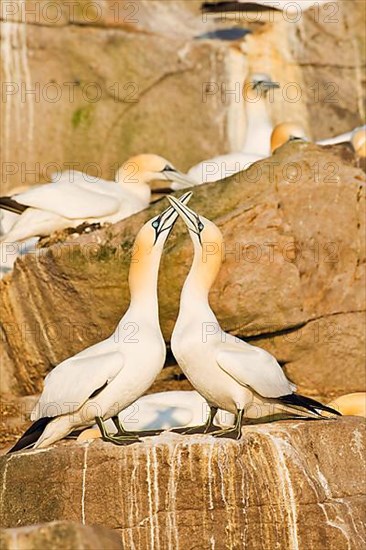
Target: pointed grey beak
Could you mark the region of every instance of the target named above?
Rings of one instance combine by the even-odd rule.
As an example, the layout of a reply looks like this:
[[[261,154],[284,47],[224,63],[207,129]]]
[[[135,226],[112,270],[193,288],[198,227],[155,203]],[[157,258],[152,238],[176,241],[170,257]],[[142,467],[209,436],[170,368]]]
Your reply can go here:
[[[167,167],[161,172],[167,180],[172,182],[172,185],[170,187],[173,191],[178,190],[184,189],[188,187],[192,187],[198,185],[198,183],[187,175],[179,171],[172,167]]]
[[[175,210],[183,220],[189,230],[193,232],[199,236],[200,234],[200,228],[199,226],[201,222],[198,215],[194,211],[190,209],[184,204],[173,196],[168,196],[167,198]]]
[[[155,240],[154,244],[156,243],[160,234],[167,231],[167,236],[168,236],[178,218],[178,213],[175,208],[171,206],[165,210],[160,214],[151,220],[152,227],[155,229]],[[192,192],[187,192],[180,197],[179,200],[175,199],[178,204],[187,204],[192,196]]]
[[[262,80],[264,81],[257,82],[254,87],[254,89],[260,87],[266,92],[272,89],[276,89],[280,88],[280,84],[279,83],[268,80],[269,81]]]

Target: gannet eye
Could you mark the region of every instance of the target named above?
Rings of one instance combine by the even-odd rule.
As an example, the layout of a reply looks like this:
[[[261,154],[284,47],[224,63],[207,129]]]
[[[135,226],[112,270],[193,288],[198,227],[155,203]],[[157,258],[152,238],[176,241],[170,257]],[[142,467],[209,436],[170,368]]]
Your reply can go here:
[[[174,168],[168,165],[166,165],[162,171],[162,172],[169,171],[174,171],[172,172],[177,171]]]
[[[159,220],[154,220],[156,221],[152,222],[152,226],[155,230],[156,229],[159,227]]]
[[[204,226],[202,222],[200,221],[198,224],[198,230],[201,232],[204,228]]]

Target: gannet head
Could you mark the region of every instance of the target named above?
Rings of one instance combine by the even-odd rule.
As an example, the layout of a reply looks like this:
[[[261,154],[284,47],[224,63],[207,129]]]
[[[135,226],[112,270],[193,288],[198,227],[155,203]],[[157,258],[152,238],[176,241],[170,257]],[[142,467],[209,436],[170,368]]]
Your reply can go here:
[[[356,153],[359,157],[364,158],[366,157],[366,126],[362,126],[357,128],[352,132],[351,141],[353,147]]]
[[[273,89],[280,88],[279,83],[272,81],[271,77],[267,74],[263,73],[252,73],[246,80],[244,84],[245,92],[245,97],[251,98],[258,99],[258,97],[265,97],[270,90]]]
[[[173,196],[168,199],[188,228],[195,250],[197,258],[200,258],[200,263],[199,276],[204,285],[209,289],[212,284],[220,268],[222,255],[223,236],[219,228],[211,221],[195,212]]]
[[[116,174],[116,182],[125,185],[135,186],[139,184],[148,184],[153,181],[159,180],[171,182],[174,182],[174,190],[190,187],[197,184],[188,176],[179,171],[168,161],[164,158],[160,156],[152,154],[142,154],[133,157],[126,161],[118,170]],[[171,183],[167,186],[165,183],[165,188],[173,189]]]
[[[271,149],[272,153],[278,148],[283,145],[287,142],[291,140],[299,140],[308,141],[305,131],[299,124],[291,122],[286,122],[276,125],[274,129],[271,136]]]
[[[146,222],[137,234],[135,241],[135,250],[134,259],[135,259],[143,255],[145,256],[149,254],[154,250],[161,250],[163,247],[178,217],[178,214],[174,208],[170,207]],[[192,192],[187,192],[179,198],[178,203],[188,203],[192,195]]]
[[[366,392],[356,392],[358,393],[347,394],[339,397],[332,401],[328,406],[332,407],[339,411],[342,415],[359,416],[366,417]]]

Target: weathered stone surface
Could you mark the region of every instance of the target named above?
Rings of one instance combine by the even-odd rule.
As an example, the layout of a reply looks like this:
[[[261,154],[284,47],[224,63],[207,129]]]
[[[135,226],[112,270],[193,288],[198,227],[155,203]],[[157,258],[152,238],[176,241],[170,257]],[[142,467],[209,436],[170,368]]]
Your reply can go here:
[[[206,436],[180,436],[168,434],[128,447],[118,447],[99,441],[88,444],[63,443],[43,451],[33,451],[2,457],[0,462],[2,479],[2,524],[9,527],[60,520],[102,525],[117,530],[121,535],[124,548],[168,549],[185,548],[245,548],[249,550],[267,550],[271,548],[286,548],[339,550],[345,548],[360,550],[364,547],[365,466],[364,461],[364,421],[356,418],[344,418],[332,421],[290,422],[244,427],[242,441],[219,440]]]
[[[290,379],[296,380],[299,393],[316,397],[324,402],[329,401],[329,396],[355,392],[366,387],[365,356],[362,350],[365,340],[365,314],[361,312],[325,316],[309,322],[299,329],[264,338],[254,339],[252,343],[268,350],[285,366],[286,372]]]
[[[53,550],[60,547],[64,550],[95,550],[99,549],[110,550],[123,550],[122,543],[118,534],[99,526],[87,526],[65,521],[56,521],[54,522],[21,528],[3,529],[0,532],[0,545],[2,550]]]
[[[361,124],[365,114],[363,80],[365,40],[362,24],[365,18],[364,2],[344,0],[335,3],[339,8],[335,16],[325,8],[307,12],[294,24],[281,18],[273,23],[207,19],[200,12],[200,0],[121,0],[114,2],[80,0],[76,2],[36,2],[28,0],[24,2],[2,3],[2,81],[6,83],[5,98],[1,105],[3,156],[3,192],[23,183],[32,184],[48,180],[52,171],[68,168],[72,162],[79,169],[113,179],[115,167],[135,153],[154,152],[168,158],[180,168],[186,169],[200,160],[241,148],[245,133],[245,103],[242,96],[242,85],[250,71],[269,72],[282,86],[270,106],[273,123],[295,120],[303,124],[312,138],[328,137]],[[211,30],[228,28],[240,26],[250,31],[242,41],[227,42],[205,37]],[[216,92],[206,95],[206,83],[212,83]]]
[[[224,233],[223,264],[211,294],[212,305],[225,329],[241,336],[259,339],[262,346],[269,347],[288,368],[292,377],[308,393],[328,398],[353,391],[364,391],[364,372],[361,366],[364,352],[362,312],[365,308],[364,286],[365,240],[364,222],[365,174],[340,156],[337,147],[322,149],[314,145],[291,143],[282,148],[271,158],[225,181],[196,188],[191,206],[216,222]],[[141,213],[114,226],[39,251],[39,257],[27,256],[17,262],[13,274],[0,282],[1,293],[3,344],[3,390],[23,394],[35,393],[41,389],[43,377],[52,365],[110,334],[127,307],[129,299],[127,276],[134,236],[143,222],[163,208],[160,202]],[[182,223],[178,222],[166,246],[159,282],[161,322],[164,333],[168,341],[176,318],[180,291],[190,265],[192,256],[191,242]]]

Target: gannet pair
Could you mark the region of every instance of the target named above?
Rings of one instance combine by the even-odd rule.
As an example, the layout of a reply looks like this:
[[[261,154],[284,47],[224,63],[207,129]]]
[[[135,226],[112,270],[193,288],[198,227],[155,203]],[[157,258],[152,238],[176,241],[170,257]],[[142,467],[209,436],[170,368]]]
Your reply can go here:
[[[126,433],[118,420],[118,413],[131,404],[148,389],[164,366],[166,349],[159,323],[157,285],[159,266],[165,242],[178,216],[175,210],[171,207],[144,224],[135,239],[133,259],[130,264],[129,283],[131,299],[129,308],[110,337],[65,360],[52,370],[45,379],[43,392],[31,415],[34,422],[10,451],[16,451],[33,444],[35,448],[46,447],[68,435],[74,430],[90,426],[97,421],[105,440],[119,443],[138,440],[138,438]],[[104,425],[104,420],[112,418],[118,429],[117,435],[109,435]],[[188,202],[192,193],[187,193],[181,197],[182,202]]]
[[[312,399],[296,394],[296,386],[287,379],[282,369],[274,357],[266,351],[238,339],[222,330],[209,304],[208,293],[220,269],[223,241],[222,233],[215,224],[192,210],[173,197],[167,197],[188,228],[194,249],[194,258],[189,274],[182,289],[179,314],[172,334],[171,347],[177,362],[193,386],[207,401],[212,411],[202,429],[205,433],[213,429],[213,421],[218,408],[225,410],[236,416],[235,426],[218,432],[217,436],[240,438],[242,418],[256,418],[286,412],[302,416],[319,417],[321,411],[339,414],[332,409]],[[210,334],[205,335],[204,326],[210,326]],[[204,253],[208,246],[211,253]]]
[[[125,162],[117,171],[115,183],[99,179],[94,182],[90,181],[90,176],[74,171],[64,173],[60,180],[44,185],[34,187],[24,192],[7,197],[0,198],[0,208],[12,211],[20,215],[18,219],[7,234],[0,239],[4,242],[21,242],[33,237],[46,236],[55,231],[78,226],[85,222],[90,223],[114,223],[144,209],[149,205],[151,196],[151,189],[149,185],[153,180],[162,180],[175,183],[174,188],[191,186],[195,183],[186,175],[178,171],[165,159],[156,155],[138,155]]]

